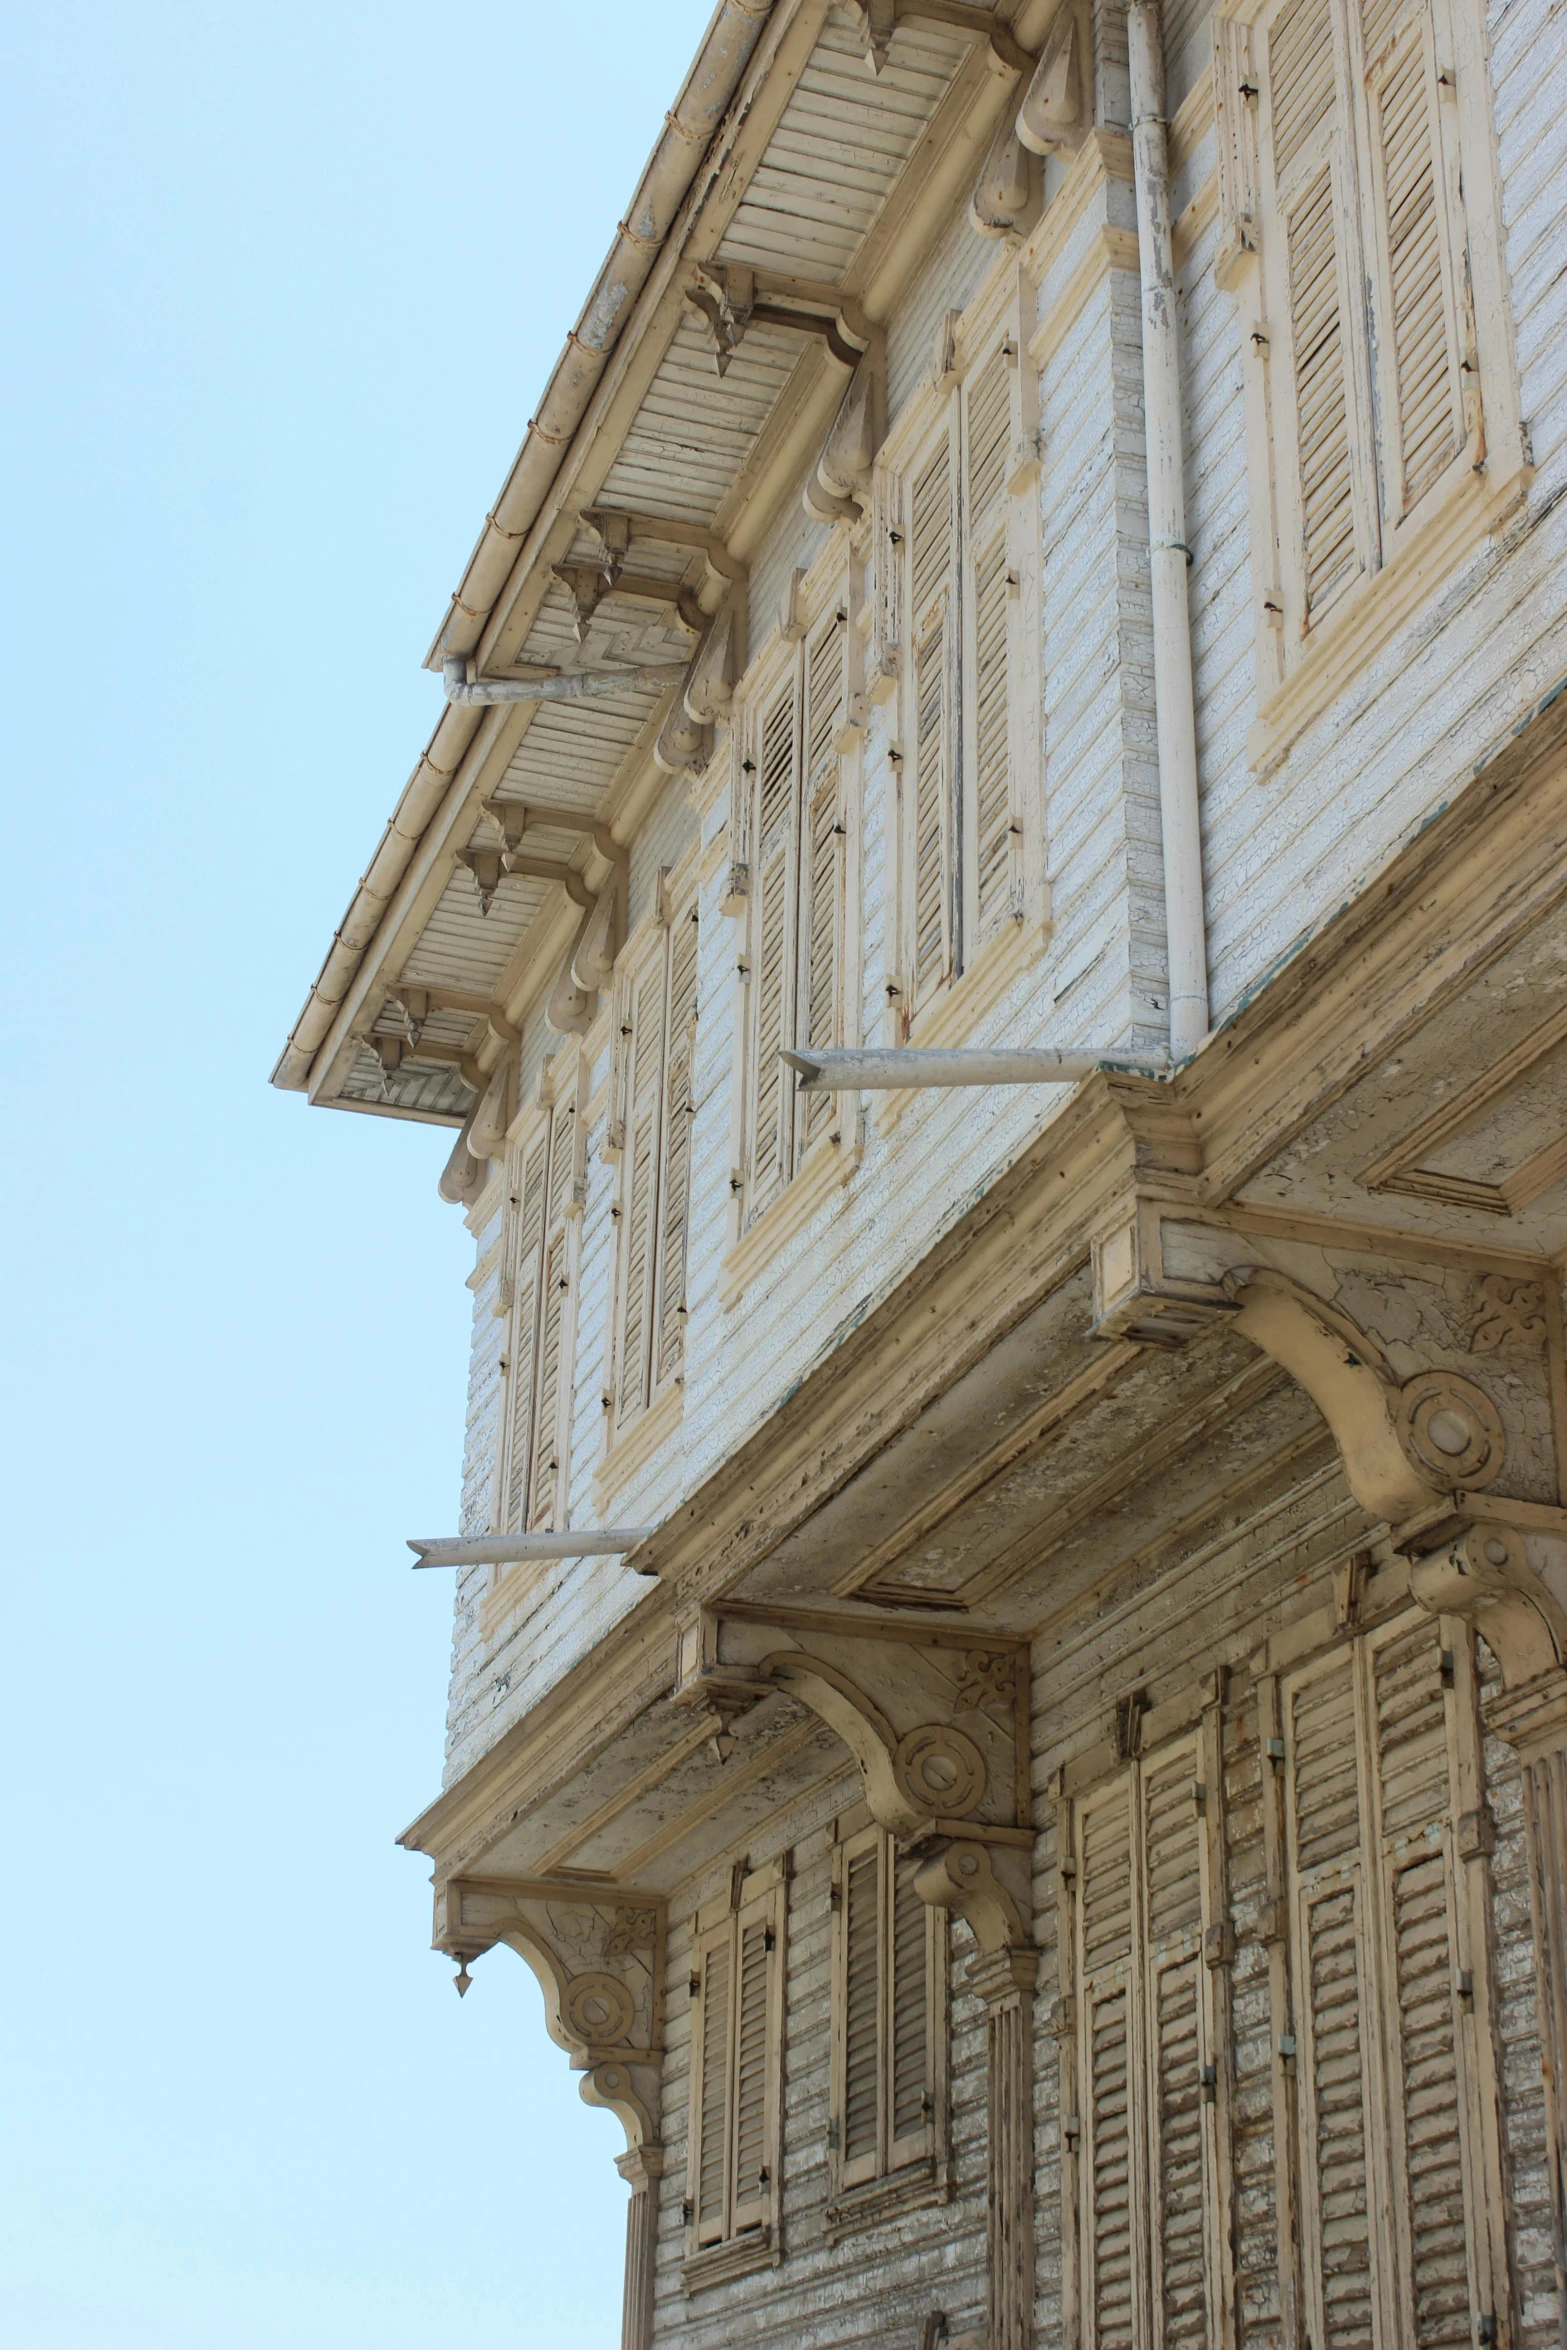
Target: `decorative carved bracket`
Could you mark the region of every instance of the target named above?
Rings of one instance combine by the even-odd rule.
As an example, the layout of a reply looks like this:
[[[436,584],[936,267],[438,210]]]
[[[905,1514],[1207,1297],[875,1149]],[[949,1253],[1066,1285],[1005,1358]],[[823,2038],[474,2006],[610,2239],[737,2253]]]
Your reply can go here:
[[[836,361],[852,370],[858,366],[874,335],[854,300],[833,285],[733,263],[696,263],[686,294],[687,303],[705,326],[720,377],[726,374],[736,350],[754,323],[821,338]]]
[[[721,1742],[737,1714],[774,1690],[784,1691],[834,1729],[859,1768],[867,1807],[920,1864],[914,1882],[923,1899],[964,1915],[985,1951],[1029,1942],[1032,1832],[1029,1787],[1029,1664],[1027,1644],[918,1628],[901,1634],[850,1616],[733,1605],[695,1615],[683,1628],[678,1647],[676,1701],[714,1714]]]
[[[585,2101],[615,2111],[626,2132],[628,2155],[645,2162],[657,2160],[667,1914],[661,1896],[544,1880],[450,1879],[437,1886],[434,1945],[467,1965],[500,1942],[527,1960],[544,1992],[547,2030],[585,2076],[581,2092]]]

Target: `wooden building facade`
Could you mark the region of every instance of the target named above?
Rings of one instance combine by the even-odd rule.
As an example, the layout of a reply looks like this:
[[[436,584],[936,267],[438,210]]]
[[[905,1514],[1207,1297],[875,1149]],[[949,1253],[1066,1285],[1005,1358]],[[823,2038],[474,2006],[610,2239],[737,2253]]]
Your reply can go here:
[[[626,2131],[626,2350],[936,2350],[1562,2350],[1567,2341],[1567,1378],[1561,1273],[1567,1244],[1567,46],[1542,0],[722,0],[430,653],[448,699],[275,1073],[320,1103],[451,1127],[442,1191],[475,1234],[474,1332],[445,1787],[403,1840],[434,1863],[437,1943],[465,1968],[504,1944],[538,1972],[554,2038]],[[1063,1053],[1059,1082],[992,1056]]]

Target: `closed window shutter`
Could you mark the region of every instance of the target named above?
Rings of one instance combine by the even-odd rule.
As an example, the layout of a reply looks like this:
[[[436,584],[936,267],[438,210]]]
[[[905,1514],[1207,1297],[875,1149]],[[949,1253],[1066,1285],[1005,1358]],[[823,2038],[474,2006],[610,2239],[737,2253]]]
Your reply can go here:
[[[1407,2338],[1433,2350],[1471,2342],[1470,2254],[1465,2219],[1462,2086],[1455,1990],[1459,1973],[1449,1824],[1452,1812],[1448,1731],[1438,1626],[1424,1617],[1371,1648],[1369,1694],[1375,1728],[1380,1869],[1384,1890],[1385,1981],[1391,2009],[1387,2039],[1394,2077],[1390,2130],[1400,2212],[1399,2241],[1407,2247]]]
[[[806,751],[800,1015],[795,1027],[799,1043],[832,1044],[838,1040],[838,1002],[842,945],[842,873],[838,737],[844,710],[844,621],[837,613],[811,642],[806,663],[804,736]],[[831,1094],[805,1096],[796,1107],[804,1122],[803,1145],[830,1126],[838,1108]]]
[[[940,1917],[921,1900],[911,1883],[897,1881],[896,1848],[889,1838],[885,1850],[892,1921],[891,1945],[892,1977],[889,2024],[890,2048],[890,2166],[895,2168],[928,2152],[933,2139],[934,2093],[931,2038],[931,1975],[934,1939],[940,1932]]]
[[[1371,2342],[1373,2301],[1366,2067],[1371,2050],[1368,2030],[1357,1725],[1352,1654],[1347,1650],[1285,1692],[1290,1856],[1297,1897],[1296,1937],[1301,2105],[1305,2144],[1308,2298],[1315,2306],[1313,2337],[1327,2350],[1346,2350]]]
[[[1210,2334],[1205,2277],[1205,2214],[1202,2073],[1204,2050],[1201,1986],[1202,1892],[1199,1820],[1194,1797],[1196,1750],[1183,1747],[1151,1764],[1144,1773],[1143,1798],[1148,2040],[1151,2051],[1152,2292],[1163,2350],[1207,2344]]]
[[[718,2242],[728,2233],[728,2125],[730,2110],[730,2053],[732,1928],[726,1927],[708,1944],[702,1969],[700,2032],[695,2231],[698,2244]]]
[[[567,1101],[558,1102],[551,1117],[547,1217],[539,1308],[534,1429],[529,1487],[528,1526],[535,1529],[549,1528],[558,1510],[569,1391],[569,1366],[565,1360],[570,1279],[569,1230],[565,1214],[571,1192],[575,1139],[574,1105]]]
[[[1396,10],[1386,0],[1365,9],[1366,83],[1370,144],[1370,221],[1382,439],[1383,506],[1390,524],[1401,520],[1463,450],[1466,436],[1460,346],[1440,161],[1440,114],[1433,30],[1428,9],[1420,6],[1390,30]]]
[[[509,1363],[509,1420],[505,1531],[519,1531],[525,1524],[533,1413],[533,1393],[548,1148],[548,1122],[522,1150],[516,1178],[516,1246],[512,1324]]]
[[[1284,362],[1294,421],[1295,528],[1301,592],[1292,627],[1299,637],[1321,618],[1362,568],[1357,544],[1351,442],[1351,357],[1343,313],[1343,205],[1340,107],[1330,0],[1289,0],[1273,19],[1262,47],[1265,101],[1272,145],[1274,233],[1265,239],[1280,275],[1269,302],[1288,324]]]
[[[669,953],[668,1052],[664,1091],[659,1217],[660,1226],[654,1380],[660,1386],[680,1368],[684,1342],[692,1117],[694,1113],[694,1063],[697,1008],[698,926],[695,904],[677,912],[671,930]]]
[[[766,711],[761,730],[761,752],[756,787],[756,863],[750,988],[752,997],[750,1178],[746,1201],[747,1221],[751,1221],[780,1189],[789,1172],[792,1093],[778,1051],[790,1041],[789,915],[792,844],[796,812],[797,691],[792,681]]]
[[[1124,1777],[1096,1799],[1085,1800],[1079,1812],[1077,1976],[1082,2024],[1080,2064],[1084,2338],[1099,2350],[1133,2350],[1136,2298],[1133,2262],[1133,2152],[1131,2098],[1133,2076],[1133,1911],[1131,1781]]]
[[[1012,370],[1005,349],[999,345],[974,378],[966,406],[967,511],[972,560],[972,860],[974,876],[972,910],[980,940],[989,937],[1013,909],[1010,750],[1010,654],[1011,590],[1007,529],[1006,474],[1012,427]]]
[[[844,1947],[840,2024],[843,2074],[841,2137],[844,2183],[849,2186],[876,2175],[880,2166],[879,2128],[882,2038],[880,2002],[882,1922],[880,1896],[880,1835],[874,1830],[846,1853],[841,1883]]]
[[[733,2216],[732,2233],[765,2224],[768,2210],[770,2175],[768,2157],[774,2064],[771,2037],[773,1937],[766,1909],[741,1914],[738,1926],[735,2015]]]
[[[945,438],[913,482],[910,503],[910,588],[914,754],[911,866],[912,1007],[916,1009],[953,969],[953,883],[952,764],[955,649],[952,575],[954,546],[951,450]]]
[[[656,1185],[659,1166],[666,971],[666,943],[661,934],[629,991],[629,1074],[623,1182],[620,1335],[615,1381],[616,1428],[634,1418],[648,1400],[655,1252]]]

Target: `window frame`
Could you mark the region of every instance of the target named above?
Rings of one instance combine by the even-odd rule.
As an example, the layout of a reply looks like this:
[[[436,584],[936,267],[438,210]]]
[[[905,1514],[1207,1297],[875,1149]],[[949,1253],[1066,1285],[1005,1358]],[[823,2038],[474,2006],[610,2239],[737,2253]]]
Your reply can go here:
[[[834,1096],[800,1096],[777,1058],[778,1046],[852,1042],[857,1031],[857,925],[851,918],[859,877],[855,853],[859,745],[864,731],[854,710],[860,651],[855,616],[856,570],[840,531],[791,596],[791,618],[764,647],[737,696],[734,833],[744,880],[739,977],[734,1241],[742,1240],[797,1181],[808,1158],[838,1151],[844,1128]],[[830,976],[827,1034],[814,1034],[811,1016],[814,903],[823,875],[818,830],[830,846]],[[777,722],[788,711],[786,805],[777,813],[767,808]],[[815,703],[825,684],[815,659],[836,641],[838,646],[825,736],[816,736]],[[782,935],[775,958],[767,952],[774,860],[779,860]],[[769,974],[776,969],[777,1001],[768,999]],[[819,853],[807,855],[808,828]]]
[[[918,2131],[896,2134],[894,2106],[897,2054],[895,2021],[897,1908],[899,1859],[896,1839],[860,1807],[833,1824],[831,1862],[831,2063],[829,2096],[827,2229],[832,2240],[913,2204],[944,2200],[948,2189],[950,2061],[949,1990],[949,1923],[946,1912],[923,1903],[920,1958],[924,1988],[924,2119]],[[868,2153],[852,2153],[847,2144],[848,2069],[851,2043],[850,1988],[853,1872],[869,1857],[874,1870],[875,2086],[875,2144]]]
[[[508,1143],[502,1241],[502,1281],[508,1324],[493,1524],[498,1532],[541,1530],[563,1524],[568,1505],[574,1425],[573,1395],[582,1216],[586,1193],[584,1100],[587,1079],[579,1050],[569,1047],[542,1064],[535,1096]],[[541,1351],[549,1342],[546,1282],[560,1282],[561,1314],[554,1333],[553,1408],[542,1404]],[[543,1186],[538,1233],[530,1237],[528,1182],[532,1166],[539,1166]],[[519,1405],[525,1392],[528,1416],[525,1456],[519,1464]],[[553,1448],[546,1477],[539,1476],[540,1445],[547,1441]]]
[[[932,371],[883,445],[875,477],[873,544],[878,576],[873,604],[873,673],[891,681],[894,789],[888,1042],[903,1042],[931,1032],[944,1041],[942,1004],[975,1002],[976,976],[1011,961],[1019,943],[1045,944],[1044,811],[1038,585],[1042,532],[1033,490],[1039,475],[1038,370],[1026,347],[1035,291],[1016,260],[993,271],[965,311],[944,320]],[[943,574],[948,626],[942,720],[946,770],[940,784],[942,964],[934,974],[921,970],[920,939],[927,926],[921,890],[920,841],[933,827],[922,822],[920,761],[921,705],[926,679],[921,657],[942,590],[933,586],[916,601],[915,491],[944,447],[948,454],[950,543]],[[981,680],[976,650],[981,630],[977,598],[982,564],[999,553],[997,579],[1004,589],[1003,793],[999,815],[1007,833],[1001,889],[982,902],[979,888]],[[1005,393],[994,489],[977,518],[966,512],[972,475],[974,401],[992,363],[1005,367]]]
[[[725,1894],[699,1911],[692,1921],[692,1990],[684,2279],[687,2292],[779,2259],[782,2151],[782,2072],[785,2038],[789,1861],[786,1855],[754,1871],[735,1865]],[[743,1988],[742,1967],[748,1936],[762,1936],[766,1974],[762,2008],[761,2104],[750,2125],[759,2132],[759,2192],[742,2197],[738,2142],[746,2121],[737,2077]],[[704,2209],[706,2155],[715,2119],[724,2133],[715,2171],[719,2209],[715,2224],[711,2198]],[[710,2078],[715,2047],[720,2050],[721,2083]]]
[[[1245,396],[1258,714],[1246,745],[1253,768],[1264,775],[1519,497],[1529,475],[1504,255],[1484,19],[1477,0],[1401,0],[1375,59],[1363,56],[1363,11],[1350,0],[1323,0],[1333,34],[1333,94],[1330,133],[1314,132],[1332,176],[1336,299],[1342,355],[1354,562],[1348,579],[1316,615],[1308,609],[1285,208],[1300,172],[1292,156],[1283,190],[1276,183],[1269,36],[1292,0],[1219,0],[1212,23],[1221,236],[1215,274],[1239,299]],[[1387,447],[1394,413],[1388,235],[1380,204],[1380,147],[1373,120],[1374,86],[1394,50],[1420,40],[1432,138],[1432,201],[1448,363],[1463,426],[1454,454],[1411,502],[1401,495],[1403,456]]]
[[[606,1440],[610,1449],[683,1382],[692,1167],[691,1131],[695,1115],[695,1059],[700,963],[699,893],[692,859],[658,874],[654,910],[623,950],[615,974],[609,1101],[604,1156],[616,1166],[611,1216],[615,1231],[607,1339]],[[653,1065],[644,1094],[636,1007],[650,989],[657,995]],[[631,1279],[639,1213],[646,1219],[640,1299],[633,1301]],[[636,1173],[645,1146],[650,1170],[645,1203],[639,1212]],[[671,1249],[678,1250],[677,1277],[671,1294]],[[628,1367],[626,1350],[634,1343],[637,1361]],[[640,1329],[631,1319],[634,1301],[640,1314]]]

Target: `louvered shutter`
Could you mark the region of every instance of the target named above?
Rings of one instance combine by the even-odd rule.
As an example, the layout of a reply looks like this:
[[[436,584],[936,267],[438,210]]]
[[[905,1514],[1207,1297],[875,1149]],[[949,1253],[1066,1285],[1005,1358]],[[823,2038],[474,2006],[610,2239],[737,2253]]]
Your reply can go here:
[[[707,1944],[702,1967],[698,2071],[694,2230],[698,2245],[720,2242],[728,2232],[729,2122],[731,2103],[731,2035],[733,1928],[726,1924]]]
[[[956,738],[953,469],[948,438],[944,439],[913,480],[910,496],[909,533],[911,672],[913,734],[912,823],[908,855],[911,905],[908,946],[911,959],[912,1011],[917,1009],[954,968],[953,746]]]
[[[694,1068],[698,965],[698,923],[694,901],[675,912],[669,940],[669,987],[666,1032],[668,1038],[663,1108],[654,1383],[660,1387],[680,1368],[684,1343],[692,1118],[694,1114]]]
[[[566,1356],[569,1327],[570,1231],[565,1212],[571,1195],[575,1148],[574,1102],[557,1100],[550,1122],[549,1172],[546,1205],[547,1225],[543,1255],[539,1306],[533,1442],[529,1482],[528,1527],[535,1529],[550,1528],[558,1510],[569,1413],[570,1368]]]
[[[737,1924],[733,2117],[733,2195],[731,2232],[736,2234],[765,2224],[769,2210],[771,2125],[776,2066],[772,2040],[774,1940],[770,1901],[742,1911]]]
[[[615,1374],[616,1429],[631,1421],[648,1401],[653,1317],[658,1172],[660,1163],[667,946],[660,932],[629,989],[627,1115],[622,1170],[619,1336]]]
[[[516,1239],[508,1381],[508,1454],[504,1531],[517,1531],[526,1524],[526,1502],[532,1435],[534,1378],[549,1135],[547,1122],[520,1150],[516,1174]]]
[[[1466,439],[1456,278],[1441,148],[1441,115],[1434,34],[1428,7],[1399,12],[1390,0],[1373,0],[1364,13],[1367,118],[1369,129],[1368,220],[1377,373],[1383,513],[1396,526],[1463,451]]]
[[[1368,2144],[1368,2064],[1374,2056],[1374,2023],[1368,2017],[1365,1887],[1361,1861],[1360,1776],[1354,1658],[1347,1649],[1284,1689],[1289,1856],[1296,1899],[1297,2056],[1305,2170],[1303,2208],[1310,2331],[1323,2350],[1357,2350],[1373,2341],[1372,2186]]]
[[[844,619],[837,612],[809,643],[804,678],[805,806],[801,865],[802,885],[799,1017],[794,1025],[799,1043],[829,1045],[838,1041],[842,946],[842,871],[838,737],[844,710]],[[795,1111],[804,1121],[803,1145],[830,1127],[838,1108],[831,1094],[802,1096]]]
[[[792,1086],[778,1055],[789,1040],[793,1008],[789,965],[791,880],[797,811],[797,690],[793,679],[768,706],[762,722],[756,790],[755,859],[751,969],[750,1165],[746,1197],[746,1221],[754,1220],[787,1179],[790,1170]]]
[[[1133,2226],[1134,1957],[1131,1781],[1128,1775],[1080,1805],[1077,1820],[1078,1943],[1076,1972],[1081,2031],[1079,2065],[1082,2243],[1083,2339],[1097,2350],[1132,2350],[1137,2313]]]
[[[856,1839],[844,1852],[841,1885],[843,1951],[839,2027],[842,2037],[842,2089],[840,2127],[843,2184],[849,2187],[876,2176],[881,2166],[880,2121],[883,2070],[881,1832],[873,1829]]]
[[[1205,2056],[1202,1998],[1202,1877],[1196,1800],[1197,1749],[1185,1744],[1150,1761],[1142,1775],[1143,1887],[1146,1997],[1144,2042],[1149,2052],[1149,2165],[1152,2270],[1150,2290],[1160,2350],[1207,2344],[1210,2338],[1205,2256],[1205,2167],[1202,2073]]]
[[[1393,2090],[1387,2107],[1400,2247],[1408,2270],[1402,2293],[1408,2338],[1428,2350],[1471,2343],[1471,2253],[1466,2224],[1463,2087],[1456,1991],[1459,1973],[1450,1825],[1453,1812],[1448,1717],[1438,1625],[1423,1615],[1370,1644],[1368,1701],[1376,1756],[1375,1788],[1382,1903],[1383,1982],[1388,2010],[1384,2033]]]
[[[1296,565],[1286,567],[1286,623],[1296,643],[1322,618],[1362,569],[1366,553],[1357,545],[1355,476],[1352,446],[1354,358],[1345,316],[1346,239],[1353,243],[1353,222],[1347,217],[1343,119],[1330,0],[1288,0],[1272,19],[1260,44],[1265,140],[1271,148],[1271,169],[1265,164],[1264,213],[1277,430],[1290,436],[1290,478]]]
[[[972,687],[966,698],[972,735],[965,766],[972,780],[969,812],[971,888],[970,913],[979,941],[991,935],[1013,909],[1010,729],[1011,707],[1010,655],[1011,597],[1007,527],[1006,475],[1012,428],[1012,366],[1000,345],[977,372],[965,401],[966,522],[970,551],[969,667]]]
[[[888,2007],[889,2098],[888,2105],[889,2168],[896,2169],[929,2153],[933,2142],[935,2089],[932,2038],[932,1972],[940,1946],[942,1915],[925,1905],[910,1883],[898,1881],[896,1844],[889,1836],[883,1845],[891,1924],[891,1989]]]

